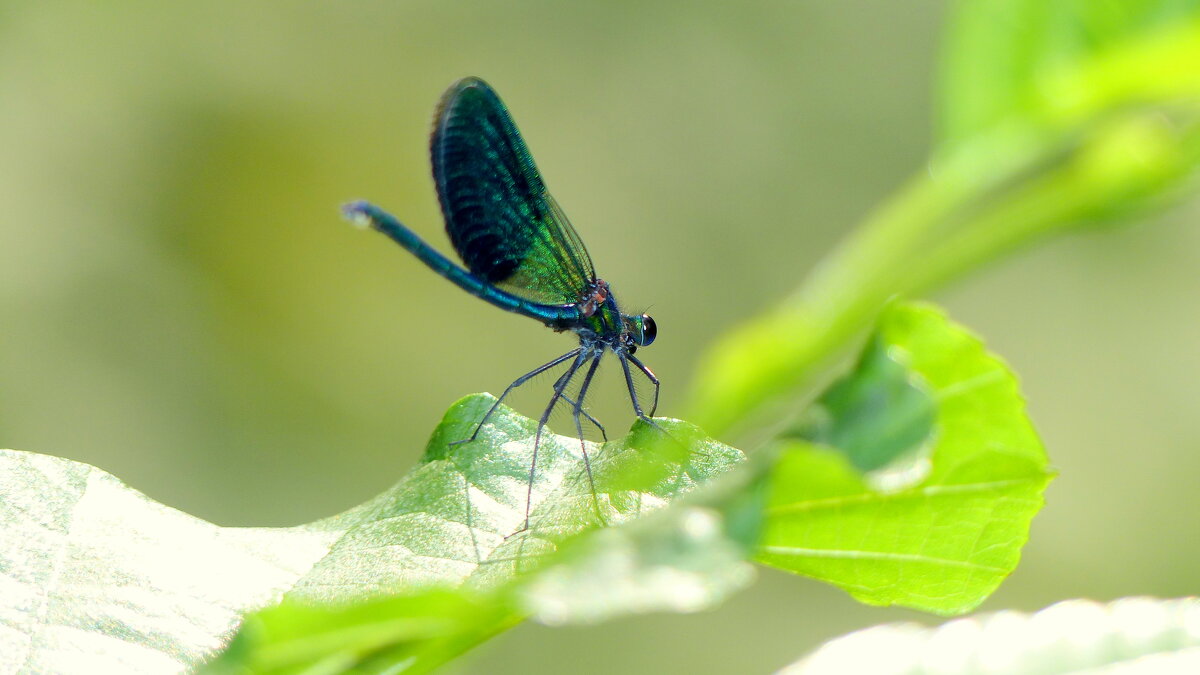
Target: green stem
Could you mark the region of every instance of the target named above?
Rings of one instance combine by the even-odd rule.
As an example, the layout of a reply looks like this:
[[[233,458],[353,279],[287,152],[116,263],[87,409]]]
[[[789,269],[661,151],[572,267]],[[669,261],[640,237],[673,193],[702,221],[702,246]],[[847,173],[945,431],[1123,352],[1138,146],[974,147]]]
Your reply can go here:
[[[771,404],[786,405],[809,396],[830,365],[858,342],[854,339],[871,327],[883,306],[894,296],[924,291],[1039,237],[1145,202],[1196,165],[1200,132],[1193,126],[1160,119],[1163,108],[1141,108],[1076,127],[1075,133],[1039,134],[1023,128],[1000,130],[967,147],[959,147],[932,175],[915,178],[819,266],[806,284],[781,306],[720,338],[702,363],[691,401],[692,417],[715,435],[728,435],[735,425],[761,429],[766,418],[776,426],[788,421]]]

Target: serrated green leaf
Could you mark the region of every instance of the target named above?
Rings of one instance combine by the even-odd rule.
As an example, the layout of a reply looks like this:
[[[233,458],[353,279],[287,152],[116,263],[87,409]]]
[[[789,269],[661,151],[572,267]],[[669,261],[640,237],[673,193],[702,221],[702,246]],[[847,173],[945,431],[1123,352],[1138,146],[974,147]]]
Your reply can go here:
[[[659,507],[742,461],[737,450],[715,443],[687,425],[660,419],[661,430],[638,424],[631,436],[600,447],[588,444],[598,495],[593,498],[576,439],[544,434],[533,493],[532,529],[513,537],[523,527],[531,443],[536,423],[501,407],[474,443],[447,448],[448,441],[463,438],[494,399],[480,394],[458,402],[435,431],[424,460],[389,491],[341,515],[297,528],[221,528],[153,502],[97,468],[61,459],[13,451],[0,451],[0,570],[4,570],[0,618],[5,628],[0,670],[174,672],[195,664],[219,647],[238,625],[241,614],[286,599],[290,608],[332,602],[351,613],[358,610],[346,605],[384,592],[405,594],[414,621],[394,616],[383,634],[418,635],[456,618],[469,597],[448,600],[436,593],[467,586],[476,594],[505,586],[561,543],[597,526],[597,504],[606,523],[619,523]],[[481,639],[511,623],[523,611],[499,602],[482,611],[465,611],[472,619],[457,630],[442,628],[441,638],[411,648],[444,657],[462,650],[462,640]],[[309,616],[299,623],[318,633],[328,628]],[[364,641],[379,640],[378,626],[363,626]]]
[[[753,574],[747,561],[758,538],[766,463],[758,460],[722,475],[715,484],[686,495],[667,507],[619,527],[566,532],[559,518],[551,529],[513,535],[476,569],[479,574],[453,592],[435,589],[388,598],[373,598],[318,606],[294,599],[251,616],[227,652],[205,669],[205,673],[386,672],[425,672],[526,616],[551,624],[592,622],[624,614],[653,611],[694,611],[712,606],[749,582]],[[680,466],[690,481],[731,468],[741,454],[704,438],[697,429],[683,423],[661,420],[662,431],[640,426],[627,441],[630,453],[613,452],[613,463],[595,467],[598,487],[612,477],[626,489],[634,482],[657,486],[645,495],[666,489],[678,495]],[[623,502],[642,511],[647,505],[634,498]]]
[[[932,449],[920,481],[873,481],[857,469],[844,451],[800,442],[788,442],[774,473],[758,561],[835,584],[861,601],[881,605],[897,604],[949,615],[975,608],[1015,567],[1032,518],[1042,505],[1042,491],[1052,476],[1043,448],[1026,416],[1015,378],[997,358],[987,353],[981,342],[928,305],[894,306],[882,317],[873,349],[882,348],[936,403]],[[851,377],[875,377],[871,368],[855,372]]]
[[[1127,598],[1105,604],[1087,600],[1063,601],[1034,614],[1006,611],[951,621],[935,629],[915,624],[882,625],[834,639],[803,660],[780,671],[780,675],[840,675],[844,673],[873,673],[879,675],[937,675],[948,673],[1047,675],[1096,675],[1116,673],[1200,673],[1200,600],[1193,598],[1170,600]]]

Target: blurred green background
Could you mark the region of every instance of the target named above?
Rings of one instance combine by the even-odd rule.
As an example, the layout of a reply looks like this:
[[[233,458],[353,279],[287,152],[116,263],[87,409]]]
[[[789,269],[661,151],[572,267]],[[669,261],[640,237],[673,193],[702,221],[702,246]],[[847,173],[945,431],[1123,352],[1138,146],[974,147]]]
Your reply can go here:
[[[448,83],[470,73],[487,78],[507,100],[547,180],[626,306],[655,314],[661,338],[644,356],[665,382],[660,414],[678,414],[700,350],[718,333],[791,292],[821,255],[923,162],[929,140],[943,2],[850,0],[845,2],[561,3],[552,2],[236,3],[0,4],[0,445],[94,463],[166,504],[223,525],[291,525],[333,514],[373,496],[408,470],[447,405],[471,391],[498,391],[519,373],[571,347],[571,339],[485,305],[438,278],[386,239],[340,222],[337,206],[353,198],[371,198],[448,252],[428,170],[427,133],[434,104]],[[1132,227],[1063,239],[1005,262],[938,294],[954,317],[977,331],[1022,375],[1031,414],[1061,472],[1035,525],[1023,564],[984,608],[1036,608],[1063,598],[1194,594],[1200,581],[1196,477],[1200,472],[1200,348],[1199,206],[1194,202]],[[758,584],[716,611],[692,616],[648,616],[587,628],[520,627],[477,650],[456,666],[463,672],[762,672],[781,666],[833,635],[875,623],[920,617],[911,612],[863,607],[815,582],[764,570]],[[618,431],[633,418],[611,371],[593,410]],[[546,380],[515,402],[529,414],[545,399]]]

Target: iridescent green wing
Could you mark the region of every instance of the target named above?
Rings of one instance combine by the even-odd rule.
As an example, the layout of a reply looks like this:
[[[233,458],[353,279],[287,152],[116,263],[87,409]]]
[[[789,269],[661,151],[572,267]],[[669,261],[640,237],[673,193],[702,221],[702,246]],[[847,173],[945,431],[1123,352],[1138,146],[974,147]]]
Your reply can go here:
[[[433,173],[450,240],[470,272],[515,295],[539,303],[561,305],[577,303],[595,274],[590,257],[565,215],[547,190],[517,128],[497,94],[481,79],[467,78],[453,84],[440,101],[431,143]]]

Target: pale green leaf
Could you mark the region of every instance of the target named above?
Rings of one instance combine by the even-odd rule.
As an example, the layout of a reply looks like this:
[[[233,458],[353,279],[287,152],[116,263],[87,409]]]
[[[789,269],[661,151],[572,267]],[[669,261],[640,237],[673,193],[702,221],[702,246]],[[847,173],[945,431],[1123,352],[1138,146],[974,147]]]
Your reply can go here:
[[[856,632],[829,642],[803,660],[780,671],[782,675],[841,675],[845,673],[871,673],[875,675],[943,675],[948,674],[1001,675],[1126,675],[1200,672],[1200,600],[1189,598],[1174,600],[1127,598],[1104,604],[1089,600],[1064,601],[1033,614],[1005,611],[951,621],[935,629],[915,624],[884,625]]]
[[[464,438],[494,398],[473,395],[454,405],[433,435],[424,460],[386,493],[341,515],[297,528],[220,528],[154,502],[99,469],[67,460],[13,451],[0,452],[0,567],[4,593],[0,597],[0,670],[174,672],[193,665],[221,646],[238,624],[242,613],[287,599],[290,607],[318,602],[344,604],[387,592],[407,594],[416,619],[387,630],[428,630],[427,616],[454,615],[468,600],[424,595],[466,585],[474,594],[505,586],[562,542],[595,527],[599,518],[613,525],[661,506],[742,460],[739,452],[702,437],[694,428],[664,419],[659,430],[638,424],[633,435],[600,448],[589,444],[597,490],[595,498],[586,477],[578,440],[544,434],[533,493],[531,529],[522,533],[534,422],[502,407],[484,428],[477,442],[446,449],[448,441]],[[430,649],[442,658],[454,652],[442,643],[457,645],[491,634],[513,621],[513,609],[497,602],[486,612],[466,612],[473,622]],[[638,610],[614,605],[613,613]]]

